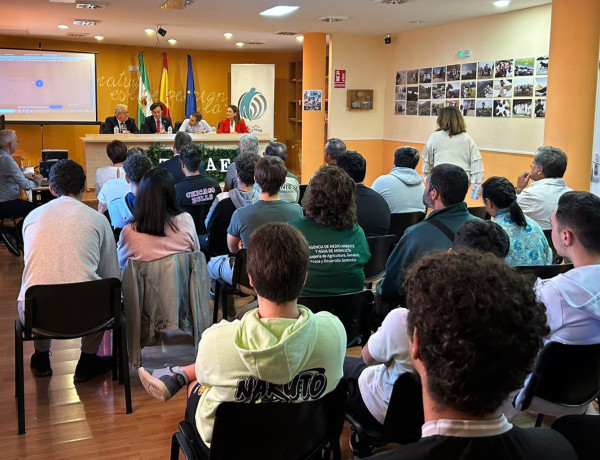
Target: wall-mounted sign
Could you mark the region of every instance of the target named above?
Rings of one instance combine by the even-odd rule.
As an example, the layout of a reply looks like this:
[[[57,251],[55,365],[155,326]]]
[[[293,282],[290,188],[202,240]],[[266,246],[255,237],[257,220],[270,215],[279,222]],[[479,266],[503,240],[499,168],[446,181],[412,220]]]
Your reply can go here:
[[[345,88],[346,86],[346,70],[335,69],[334,74],[334,88]]]

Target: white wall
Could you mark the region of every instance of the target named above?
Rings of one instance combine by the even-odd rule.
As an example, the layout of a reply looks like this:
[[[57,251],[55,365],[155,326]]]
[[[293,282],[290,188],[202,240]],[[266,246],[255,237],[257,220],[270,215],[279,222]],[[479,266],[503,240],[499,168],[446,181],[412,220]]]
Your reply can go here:
[[[424,143],[431,132],[436,128],[435,117],[394,115],[394,88],[396,71],[499,59],[534,57],[548,55],[550,27],[551,5],[528,9],[402,33],[392,37],[392,55],[386,60],[384,138],[392,140]],[[480,149],[508,152],[532,152],[543,143],[544,119],[503,119],[466,117],[467,128]],[[467,49],[472,51],[471,58],[457,59],[457,51]]]

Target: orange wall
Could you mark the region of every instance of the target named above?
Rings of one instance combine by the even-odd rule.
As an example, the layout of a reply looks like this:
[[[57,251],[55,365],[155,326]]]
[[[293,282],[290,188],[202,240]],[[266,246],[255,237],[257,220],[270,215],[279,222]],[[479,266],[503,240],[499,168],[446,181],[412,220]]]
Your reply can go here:
[[[275,129],[274,136],[283,142],[294,137],[287,119],[289,75],[289,62],[300,59],[299,53],[271,53],[231,52],[167,49],[169,70],[169,87],[172,101],[171,114],[173,121],[184,119],[187,66],[186,54],[190,54],[192,59],[198,108],[212,127],[225,117],[226,106],[230,103],[230,64],[235,63],[275,63]],[[38,49],[38,43],[44,49],[97,52],[98,120],[114,115],[114,106],[118,103],[128,104],[130,115],[137,118],[138,73],[128,71],[129,66],[138,65],[138,52],[143,51],[151,89],[157,99],[160,81],[162,48],[141,48],[137,47],[67,42],[56,40],[45,40],[0,36],[0,47],[6,47]],[[88,133],[98,133],[98,126],[64,126],[51,125],[43,127],[43,148],[68,148],[70,157],[82,164],[84,159],[83,146],[78,138]],[[16,130],[20,140],[18,153],[23,155],[25,162],[37,163],[41,155],[42,139],[40,126],[7,124],[7,128]]]

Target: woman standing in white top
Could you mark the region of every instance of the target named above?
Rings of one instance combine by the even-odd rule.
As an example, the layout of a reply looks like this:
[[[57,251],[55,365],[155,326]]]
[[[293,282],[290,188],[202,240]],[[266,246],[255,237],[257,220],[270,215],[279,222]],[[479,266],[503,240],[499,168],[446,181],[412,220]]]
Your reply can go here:
[[[427,176],[432,168],[438,165],[447,163],[459,166],[465,170],[470,178],[470,182],[480,184],[484,177],[484,169],[480,152],[470,135],[466,131],[466,126],[462,115],[457,107],[449,106],[443,108],[438,115],[436,131],[430,135],[422,152],[423,164],[422,170],[424,176]]]

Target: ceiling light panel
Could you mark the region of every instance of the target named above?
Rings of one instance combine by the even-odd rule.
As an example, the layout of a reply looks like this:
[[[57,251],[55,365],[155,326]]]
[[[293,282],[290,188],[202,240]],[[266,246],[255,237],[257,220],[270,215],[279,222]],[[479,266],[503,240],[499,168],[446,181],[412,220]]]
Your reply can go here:
[[[268,9],[258,13],[263,16],[278,17],[284,16],[296,11],[300,6],[292,6],[280,5]]]

